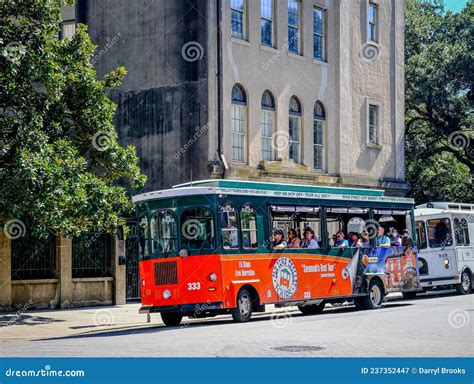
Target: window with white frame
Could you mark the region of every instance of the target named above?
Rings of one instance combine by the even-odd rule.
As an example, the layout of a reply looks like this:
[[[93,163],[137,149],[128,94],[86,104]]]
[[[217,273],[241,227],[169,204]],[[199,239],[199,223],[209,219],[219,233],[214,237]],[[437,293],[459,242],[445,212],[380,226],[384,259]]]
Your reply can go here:
[[[378,40],[378,5],[371,2],[369,2],[368,15],[368,40],[370,41],[377,42]]]
[[[319,101],[317,101],[314,106],[313,129],[313,140],[314,170],[323,170],[324,144],[324,139],[325,121],[326,117],[325,110],[323,104]]]
[[[300,155],[300,147],[301,143],[300,141],[301,133],[300,135],[301,125],[301,105],[298,99],[294,96],[290,98],[289,109],[289,158],[293,160],[296,163],[300,163],[301,160]]]
[[[241,39],[245,39],[246,35],[246,0],[231,0],[231,35]]]
[[[301,14],[300,16],[301,8],[301,4],[300,0],[288,0],[288,51],[295,53],[300,53],[300,22]]]
[[[247,103],[245,91],[241,85],[235,84],[232,90],[232,102],[231,119],[232,141],[232,161],[237,162],[245,162],[245,143],[246,121],[246,107]]]
[[[67,38],[73,38],[76,32],[76,24],[75,20],[70,20],[68,21],[63,21],[61,27],[61,39],[63,40]]]
[[[379,129],[379,107],[373,104],[369,104],[368,107],[368,143],[371,144],[378,145],[380,142],[379,138],[380,134]]]
[[[273,46],[273,0],[261,0],[261,43],[269,46]]]
[[[313,57],[318,60],[325,61],[326,59],[326,11],[318,7],[314,7],[313,10]]]
[[[272,94],[268,90],[263,93],[261,103],[261,159],[265,161],[273,161],[275,158],[274,152],[273,138],[275,118],[275,104],[274,99]]]

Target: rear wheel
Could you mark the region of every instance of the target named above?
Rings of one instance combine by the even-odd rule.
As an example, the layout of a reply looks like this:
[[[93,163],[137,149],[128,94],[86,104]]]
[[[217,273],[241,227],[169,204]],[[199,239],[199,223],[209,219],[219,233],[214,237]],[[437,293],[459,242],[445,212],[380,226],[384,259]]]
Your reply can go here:
[[[304,305],[298,306],[298,308],[303,314],[308,315],[313,315],[322,313],[325,307],[325,303],[323,300],[320,304],[312,305]]]
[[[162,312],[161,315],[162,320],[165,325],[170,326],[175,326],[179,325],[183,317],[183,314],[178,312]]]
[[[416,297],[417,293],[418,292],[402,292],[403,298],[408,299],[414,299]]]
[[[461,280],[460,284],[456,285],[456,289],[459,294],[462,295],[466,295],[470,293],[471,289],[471,275],[469,271],[468,270],[464,270],[461,275]]]
[[[239,291],[237,298],[237,307],[231,310],[232,317],[235,322],[246,322],[250,321],[252,314],[252,296],[249,290],[244,288]]]
[[[369,284],[368,295],[363,297],[357,298],[355,300],[356,305],[360,308],[365,309],[376,309],[380,308],[383,302],[384,296],[384,291],[382,283],[378,280],[372,279]]]

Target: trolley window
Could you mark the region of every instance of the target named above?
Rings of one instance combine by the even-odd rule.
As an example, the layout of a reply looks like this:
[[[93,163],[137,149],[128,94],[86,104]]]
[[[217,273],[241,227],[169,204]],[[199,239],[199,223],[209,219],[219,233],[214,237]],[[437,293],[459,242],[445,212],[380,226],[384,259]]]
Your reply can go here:
[[[177,225],[175,216],[173,212],[167,210],[163,210],[155,213],[152,217],[150,224],[152,243],[152,254],[161,253],[177,252],[178,248],[177,242],[178,238],[177,233]]]
[[[182,244],[183,248],[194,250],[207,249],[213,249],[215,246],[215,242],[214,223],[212,214],[209,209],[202,207],[192,208],[185,210],[181,216],[181,228]]]
[[[456,245],[461,246],[469,245],[470,243],[468,227],[468,223],[466,219],[464,218],[458,219],[460,218],[455,218],[454,221],[454,230]]]
[[[427,220],[427,226],[429,245],[432,248],[439,248],[453,245],[452,233],[451,228],[451,220],[448,218],[442,218],[436,219]]]
[[[219,212],[220,222],[222,241],[222,246],[226,249],[239,249],[238,223],[237,214],[233,204],[227,203],[222,205]]]
[[[256,220],[255,211],[252,205],[248,204],[244,204],[241,208],[240,213],[240,217],[242,236],[242,245],[244,249],[253,249],[257,248],[258,244],[257,239],[257,227]]]
[[[427,248],[427,239],[425,226],[424,221],[416,221],[415,226],[416,224],[416,232],[418,249],[423,249]]]

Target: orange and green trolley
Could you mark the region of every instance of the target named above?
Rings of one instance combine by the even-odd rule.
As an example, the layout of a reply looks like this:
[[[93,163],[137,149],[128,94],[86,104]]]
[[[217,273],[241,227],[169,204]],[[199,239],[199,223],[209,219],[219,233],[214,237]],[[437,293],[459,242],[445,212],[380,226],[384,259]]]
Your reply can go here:
[[[322,311],[326,303],[339,303],[352,300],[357,306],[366,309],[380,308],[387,293],[420,291],[420,286],[413,218],[414,203],[412,199],[385,196],[381,190],[283,184],[230,180],[207,180],[177,185],[170,189],[136,195],[133,199],[138,217],[139,268],[141,287],[142,313],[160,312],[165,325],[178,325],[184,316],[193,318],[229,314],[238,322],[250,321],[253,312],[265,311],[265,303],[280,306],[296,306],[305,314],[316,314]],[[274,249],[272,235],[276,228],[282,229],[285,235],[291,227],[301,234],[308,226],[314,231],[318,244],[317,249],[299,248]],[[340,230],[346,233],[367,231],[370,241],[363,246],[339,248],[333,243],[333,235]],[[402,245],[395,243],[385,248],[377,247],[376,227],[383,227],[387,235],[394,229],[405,234]]]

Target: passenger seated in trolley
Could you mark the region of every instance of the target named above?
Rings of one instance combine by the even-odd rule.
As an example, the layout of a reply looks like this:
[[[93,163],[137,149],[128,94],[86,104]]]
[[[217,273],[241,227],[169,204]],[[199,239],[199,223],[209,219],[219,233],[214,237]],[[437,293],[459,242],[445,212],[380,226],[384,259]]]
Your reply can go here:
[[[385,230],[382,226],[378,226],[376,240],[376,246],[379,247],[386,248],[390,247],[390,239],[386,236],[385,235]]]
[[[286,248],[287,244],[284,240],[284,233],[282,229],[278,228],[273,231],[273,249],[277,250],[281,250]]]
[[[319,246],[313,230],[312,228],[308,227],[304,230],[304,238],[301,242],[301,248],[315,249],[319,248]]]
[[[349,247],[354,248],[360,248],[364,245],[362,243],[361,236],[356,232],[351,232],[350,235],[349,243]]]
[[[344,248],[349,247],[349,243],[348,242],[345,238],[345,235],[343,231],[341,230],[339,230],[336,234],[336,240],[334,244],[334,247],[337,248]]]
[[[300,248],[300,239],[298,238],[298,234],[296,230],[297,229],[291,228],[288,232],[288,239],[287,248]]]

